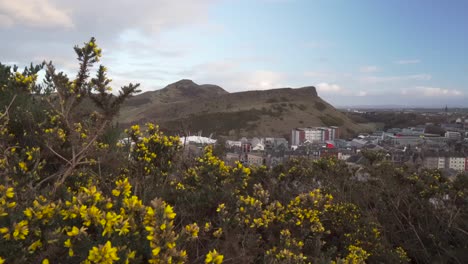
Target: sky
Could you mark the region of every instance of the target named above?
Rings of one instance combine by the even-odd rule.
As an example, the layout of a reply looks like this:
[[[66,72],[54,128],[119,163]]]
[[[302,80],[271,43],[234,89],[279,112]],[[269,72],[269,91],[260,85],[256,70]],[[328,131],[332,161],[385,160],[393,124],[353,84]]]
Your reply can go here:
[[[94,36],[103,50],[102,63],[106,65],[116,88],[131,82],[140,83],[143,91],[156,90],[181,79],[190,79],[200,84],[216,84],[231,92],[289,87],[316,86],[320,97],[337,106],[372,106],[387,105],[413,107],[468,107],[468,1],[404,0],[381,1],[367,0],[353,1],[339,0],[101,0],[0,0],[0,63],[25,65],[31,62],[53,61],[59,69],[71,75],[79,68],[72,47],[80,45]]]

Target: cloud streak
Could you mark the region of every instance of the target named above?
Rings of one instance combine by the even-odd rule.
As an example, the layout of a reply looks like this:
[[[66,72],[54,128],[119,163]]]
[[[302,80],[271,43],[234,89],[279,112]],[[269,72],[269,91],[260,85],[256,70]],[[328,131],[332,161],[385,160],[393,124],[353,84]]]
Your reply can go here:
[[[406,89],[402,90],[401,94],[404,95],[410,95],[414,96],[415,95],[429,97],[457,97],[462,96],[465,94],[461,91],[456,89],[451,89],[436,87],[418,86],[408,90]]]
[[[422,61],[418,59],[404,59],[402,60],[398,60],[393,63],[401,65],[414,64],[418,64]]]
[[[379,67],[371,65],[369,66],[364,66],[359,69],[360,72],[363,73],[374,73],[380,71]]]
[[[12,27],[17,25],[35,28],[73,28],[74,26],[68,9],[59,8],[53,1],[47,0],[17,0],[13,1],[7,0],[0,0],[0,27]]]
[[[428,81],[432,79],[432,76],[429,74],[416,74],[412,75],[392,76],[366,76],[358,78],[359,81],[363,83],[373,84],[384,83],[392,82],[411,81]]]
[[[340,86],[336,84],[332,84],[324,82],[317,84],[317,86],[316,87],[319,93],[329,94],[333,94],[340,93],[344,92],[344,89]]]

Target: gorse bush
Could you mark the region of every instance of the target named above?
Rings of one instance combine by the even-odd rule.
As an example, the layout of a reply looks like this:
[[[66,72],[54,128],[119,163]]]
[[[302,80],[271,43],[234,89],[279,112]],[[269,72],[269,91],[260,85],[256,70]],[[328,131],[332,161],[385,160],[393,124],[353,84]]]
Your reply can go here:
[[[101,56],[101,50],[92,39],[81,47],[74,47],[81,68],[74,79],[56,71],[52,63],[30,66],[22,71],[0,64],[0,246],[0,263],[280,263],[350,263],[465,262],[467,249],[467,177],[461,175],[453,182],[446,179],[436,171],[414,172],[406,168],[396,168],[376,155],[368,154],[370,165],[362,169],[368,175],[366,181],[360,181],[359,172],[334,159],[312,161],[303,159],[291,160],[272,169],[264,167],[246,167],[239,163],[231,167],[214,155],[211,147],[206,148],[203,155],[192,160],[186,160],[179,137],[164,135],[155,124],[135,125],[123,130],[117,127],[114,120],[123,102],[137,91],[138,85],[131,84],[122,88],[118,95],[112,94],[105,66],[97,66],[96,77],[90,78],[90,72]],[[46,69],[45,83],[37,84],[37,73]]]

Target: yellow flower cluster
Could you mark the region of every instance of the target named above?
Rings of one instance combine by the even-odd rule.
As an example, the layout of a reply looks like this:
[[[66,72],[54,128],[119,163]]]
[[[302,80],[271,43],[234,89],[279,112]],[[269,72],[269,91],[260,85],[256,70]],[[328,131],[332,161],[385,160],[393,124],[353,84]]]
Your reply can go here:
[[[112,189],[112,194],[117,197],[118,197],[121,195],[123,195],[125,197],[129,197],[131,194],[131,188],[132,188],[128,180],[128,178],[123,179],[125,180],[117,180],[116,183],[116,187],[113,191]]]
[[[218,192],[223,191],[225,185],[234,186],[233,193],[238,194],[248,186],[249,177],[251,172],[249,168],[244,167],[242,164],[238,163],[235,168],[226,165],[224,161],[214,155],[212,147],[209,146],[205,148],[204,155],[198,158],[197,159],[197,165],[188,169],[184,174],[181,184],[178,183],[173,185],[179,186],[178,190],[187,193],[199,192],[202,189],[209,189],[209,192]]]
[[[186,224],[185,229],[186,233],[190,235],[188,236],[193,239],[198,238],[199,228],[197,224],[195,223],[187,225]]]
[[[182,251],[176,249],[176,241],[178,238],[174,230],[174,225],[173,221],[176,216],[176,214],[171,206],[158,199],[151,202],[154,207],[147,207],[143,222],[147,234],[146,239],[149,241],[152,255],[148,263],[182,263],[186,261],[187,255],[186,251],[182,250]]]
[[[29,234],[28,220],[23,220],[18,223],[14,223],[12,228],[11,229],[7,227],[1,227],[0,230],[0,234],[3,234],[3,238],[7,240],[12,240],[10,239],[17,240],[25,240],[27,235]]]
[[[53,202],[49,201],[42,195],[35,199],[32,204],[32,207],[27,207],[23,212],[26,217],[31,221],[35,221],[40,222],[43,224],[48,224],[55,215],[57,211],[57,205]]]
[[[11,187],[7,187],[3,185],[0,185],[0,217],[5,216],[7,216],[9,211],[17,205],[13,198],[14,198],[15,194],[14,189]]]
[[[25,91],[32,91],[33,86],[35,83],[37,79],[37,74],[29,75],[24,75],[18,72],[16,72],[14,78],[14,79],[17,84],[25,89],[27,90]]]
[[[94,263],[111,264],[115,261],[120,259],[117,255],[118,248],[112,247],[111,241],[107,241],[104,245],[100,245],[99,247],[93,247],[89,252],[89,254],[87,260],[83,263]]]
[[[177,242],[180,236],[175,230],[174,221],[176,214],[172,206],[161,200],[153,200],[149,206],[144,206],[139,198],[131,194],[132,187],[127,178],[115,181],[115,188],[112,192],[115,197],[114,201],[106,197],[96,186],[82,187],[77,192],[67,191],[69,198],[63,202],[55,203],[39,195],[23,212],[25,219],[14,222],[10,225],[0,227],[1,239],[13,241],[25,241],[28,254],[33,254],[46,245],[62,246],[67,252],[69,257],[82,258],[85,263],[113,263],[122,259],[127,263],[136,257],[148,258],[150,263],[184,263],[187,259],[186,251],[177,249]],[[9,203],[11,208],[16,195],[13,188],[0,185],[0,204],[7,209]],[[183,231],[191,239],[198,238],[199,226],[194,223],[185,227]],[[82,250],[87,245],[92,245],[87,255]],[[11,212],[7,210],[0,217],[9,217]],[[60,228],[54,230],[50,228],[60,222]],[[139,239],[141,233],[146,235],[145,242]],[[148,256],[144,249],[146,247],[151,248],[151,252]],[[106,239],[104,244],[96,244],[103,239]]]
[[[215,250],[213,250],[208,253],[205,258],[205,263],[208,264],[221,264],[223,262],[224,256],[220,254]]]
[[[125,130],[134,144],[131,155],[136,164],[141,165],[144,175],[167,176],[167,172],[172,168],[172,163],[171,161],[177,152],[181,147],[179,137],[173,136],[166,136],[161,132],[159,131],[159,127],[151,123],[146,123],[146,130],[143,134],[139,125],[134,125],[129,129]]]
[[[361,264],[365,263],[365,261],[370,255],[368,252],[358,246],[350,245],[348,248],[349,253],[348,254],[345,259],[345,263],[356,264]]]
[[[256,185],[254,194],[258,197],[246,196],[239,196],[238,205],[238,220],[251,228],[267,227],[272,223],[276,222],[283,223],[289,223],[298,226],[307,226],[311,232],[320,233],[325,231],[323,226],[319,218],[323,210],[331,206],[332,198],[331,196],[321,194],[319,188],[306,194],[302,194],[291,200],[287,206],[282,205],[279,201],[268,203],[268,199],[269,195],[267,191],[263,190],[260,185]],[[260,199],[264,201],[263,203]]]

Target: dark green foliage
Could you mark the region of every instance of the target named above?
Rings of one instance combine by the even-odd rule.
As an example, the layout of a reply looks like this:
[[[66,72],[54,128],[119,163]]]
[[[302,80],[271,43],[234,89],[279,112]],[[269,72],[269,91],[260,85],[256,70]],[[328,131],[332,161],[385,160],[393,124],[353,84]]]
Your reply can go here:
[[[92,38],[81,47],[74,47],[80,69],[75,79],[71,79],[62,72],[57,72],[52,62],[26,67],[21,73],[15,68],[0,65],[0,81],[3,85],[0,90],[0,107],[4,110],[6,105],[11,104],[8,114],[8,130],[12,136],[9,142],[15,144],[21,149],[28,147],[40,149],[42,154],[48,160],[38,160],[36,164],[30,165],[45,169],[45,174],[36,172],[27,176],[31,178],[23,178],[30,181],[30,188],[38,188],[55,180],[55,187],[65,182],[66,178],[76,176],[74,170],[78,171],[82,164],[88,164],[88,159],[94,160],[99,159],[99,149],[102,144],[115,143],[117,135],[111,133],[111,122],[118,112],[121,104],[129,97],[136,92],[139,85],[130,84],[121,88],[117,97],[109,93],[111,80],[107,78],[105,66],[99,65],[95,78],[90,78],[90,71],[101,56],[101,49],[97,47],[96,40]],[[45,67],[46,71],[45,79],[43,84],[37,84],[37,73]],[[100,167],[95,173],[101,174]],[[52,138],[59,135],[60,140]],[[96,147],[97,151],[90,151]]]
[[[317,110],[322,111],[326,109],[327,107],[324,103],[320,102],[315,102],[315,105],[314,105]]]
[[[446,131],[442,128],[439,126],[434,125],[430,125],[425,127],[425,133],[433,134],[444,135],[444,134]]]
[[[344,123],[344,121],[340,118],[333,116],[327,115],[323,115],[319,117],[322,122],[325,126],[342,126]]]
[[[146,97],[132,97],[127,100],[125,104],[126,106],[130,106],[135,107],[140,106],[152,102],[150,98]]]
[[[203,131],[210,132],[215,131],[219,134],[228,134],[232,130],[237,130],[240,123],[245,124],[249,124],[254,127],[254,122],[259,120],[263,111],[254,109],[249,111],[244,111],[233,113],[226,112],[212,113],[207,113],[203,115],[195,115],[185,119],[176,121],[169,122],[166,127],[162,128],[168,131],[176,131],[181,128],[177,127],[182,123],[186,126],[188,130],[193,131]]]
[[[343,163],[332,160],[321,160],[313,162],[305,160],[300,160],[289,162],[274,169],[269,177],[280,177],[276,190],[271,188],[267,189],[273,194],[283,195],[285,190],[290,190],[313,187],[319,185],[327,192],[331,193],[339,201],[357,205],[357,209],[368,221],[367,225],[378,225],[382,231],[381,236],[389,248],[401,246],[407,251],[409,257],[416,263],[466,263],[468,259],[468,246],[466,242],[468,238],[468,178],[467,174],[460,174],[452,182],[436,170],[426,170],[419,172],[404,167],[400,168],[384,160],[382,153],[368,151],[364,154],[370,161],[365,167],[357,169],[351,169]],[[370,263],[392,263],[393,254],[381,252],[376,252],[369,260]]]
[[[360,123],[365,123],[369,122],[376,123],[385,123],[384,129],[395,128],[403,128],[415,126],[420,125],[424,125],[427,123],[442,123],[446,122],[446,117],[434,115],[435,116],[428,116],[422,115],[418,113],[390,112],[386,112],[382,111],[383,112],[357,113],[348,113],[348,117],[354,121]]]

